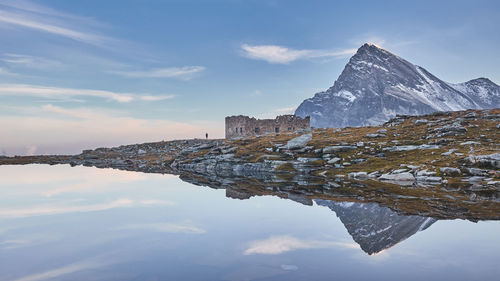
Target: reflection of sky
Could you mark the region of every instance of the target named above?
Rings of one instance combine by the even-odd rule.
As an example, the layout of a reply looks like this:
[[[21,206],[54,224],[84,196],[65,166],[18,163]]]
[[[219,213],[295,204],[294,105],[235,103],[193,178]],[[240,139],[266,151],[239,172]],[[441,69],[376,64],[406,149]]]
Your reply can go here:
[[[0,166],[0,280],[143,280],[147,279],[172,280],[296,280],[332,280],[332,276],[339,280],[373,279],[378,280],[488,280],[494,280],[500,273],[497,263],[500,256],[500,224],[496,222],[439,221],[426,230],[377,255],[369,256],[360,250],[331,210],[318,206],[304,206],[292,201],[271,197],[258,197],[247,200],[227,199],[224,190],[214,190],[185,183],[173,176],[153,175],[114,170],[79,167],[30,165],[26,166]]]

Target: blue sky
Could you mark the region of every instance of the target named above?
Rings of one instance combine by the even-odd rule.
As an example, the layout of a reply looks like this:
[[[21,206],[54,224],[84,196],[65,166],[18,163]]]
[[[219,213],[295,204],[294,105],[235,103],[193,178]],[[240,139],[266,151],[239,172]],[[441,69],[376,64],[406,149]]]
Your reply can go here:
[[[498,48],[500,41],[500,3],[496,1],[214,1],[72,1],[61,0],[40,1],[0,0],[0,126],[2,130],[0,141],[0,154],[76,153],[85,148],[167,139],[201,137],[207,132],[213,137],[223,137],[224,116],[239,114],[268,117],[291,112],[304,99],[331,86],[353,53],[365,42],[375,43],[426,69],[448,82],[462,82],[479,77],[487,77],[498,84],[500,80],[500,58]]]

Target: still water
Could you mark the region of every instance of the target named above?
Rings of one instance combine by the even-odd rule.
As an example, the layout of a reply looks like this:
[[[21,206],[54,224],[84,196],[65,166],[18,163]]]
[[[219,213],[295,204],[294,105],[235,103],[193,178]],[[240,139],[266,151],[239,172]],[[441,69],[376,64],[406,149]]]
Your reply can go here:
[[[175,176],[83,167],[30,165],[26,166],[0,166],[0,280],[34,281],[43,280],[371,280],[500,280],[500,222],[492,221],[471,222],[460,220],[437,221],[431,218],[398,215],[389,209],[375,204],[347,203],[317,200],[310,206],[271,196],[254,197],[244,200],[226,198],[225,190],[196,186],[182,181]]]

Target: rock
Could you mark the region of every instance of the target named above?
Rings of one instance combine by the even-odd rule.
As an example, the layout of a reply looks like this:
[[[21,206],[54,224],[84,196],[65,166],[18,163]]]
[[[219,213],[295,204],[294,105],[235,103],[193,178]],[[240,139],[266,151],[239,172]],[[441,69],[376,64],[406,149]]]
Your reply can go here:
[[[431,176],[417,176],[416,179],[417,181],[422,182],[438,183],[442,182],[442,178],[441,177]]]
[[[471,155],[466,159],[470,162],[474,164],[478,164],[482,166],[500,168],[500,153],[494,153],[496,154],[482,155]]]
[[[478,145],[482,144],[480,142],[472,141],[468,141],[466,142],[460,143],[461,146],[468,145]]]
[[[352,164],[349,162],[343,162],[342,165],[345,166],[349,166]]]
[[[336,157],[333,158],[326,162],[329,164],[334,164],[339,162],[343,159]]]
[[[451,149],[448,151],[440,154],[443,156],[448,156],[452,154],[454,152],[458,150],[456,149]]]
[[[398,174],[409,171],[406,169],[398,169],[393,171],[392,170],[392,174]]]
[[[459,124],[454,124],[452,125],[447,125],[433,129],[431,132],[436,134],[432,137],[439,137],[455,135],[460,135],[464,134],[468,130],[467,129]]]
[[[462,173],[461,172],[459,169],[451,167],[442,167],[441,169],[440,167],[440,172],[444,174],[444,175],[451,176],[458,176]]]
[[[287,149],[291,150],[304,148],[307,144],[312,138],[312,134],[305,134],[295,138],[288,141],[287,144],[281,147],[283,149]]]
[[[414,120],[414,124],[416,125],[425,124],[429,122],[428,120],[424,119],[417,119],[419,120]]]
[[[478,176],[475,176],[471,177],[462,179],[462,181],[475,182],[480,182],[484,180],[485,178],[486,177]]]
[[[419,176],[426,176],[424,177],[435,176],[436,174],[436,172],[429,171],[425,170],[420,170],[422,171],[417,171],[416,175]]]
[[[353,172],[348,174],[348,178],[351,179],[364,180],[368,179],[368,176],[367,172]]]
[[[379,129],[377,132],[377,133],[382,134],[386,134],[387,133],[387,129]]]
[[[496,187],[500,187],[500,181],[489,181],[488,180],[487,185],[492,185]]]
[[[396,181],[415,181],[415,178],[411,173],[407,172],[402,172],[404,173],[394,174],[383,174],[378,178],[379,180]]]
[[[367,134],[366,137],[370,138],[374,138],[383,137],[386,135],[378,134]]]
[[[312,158],[300,157],[296,159],[298,160],[297,161],[301,162],[302,163],[306,163],[315,161],[319,160],[323,160],[320,158]]]
[[[470,175],[477,176],[487,176],[488,174],[488,170],[481,169],[477,168],[468,168],[467,170]]]
[[[328,153],[345,152],[354,149],[358,148],[355,146],[342,145],[338,145],[336,146],[328,146],[323,148],[323,153]]]
[[[439,149],[440,147],[439,145],[435,145],[424,144],[420,145],[415,145],[397,146],[383,148],[384,151],[409,151],[419,149]]]
[[[378,171],[374,171],[376,172],[369,173],[368,176],[370,178],[377,178],[382,174]]]
[[[332,155],[330,154],[323,154],[321,157],[322,159],[327,160],[331,159]]]

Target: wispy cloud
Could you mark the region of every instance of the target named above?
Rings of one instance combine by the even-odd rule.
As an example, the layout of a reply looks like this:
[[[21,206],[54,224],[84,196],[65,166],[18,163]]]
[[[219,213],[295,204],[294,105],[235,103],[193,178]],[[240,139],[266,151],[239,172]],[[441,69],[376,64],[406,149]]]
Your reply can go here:
[[[185,66],[181,67],[177,67],[161,68],[142,71],[113,71],[109,73],[120,75],[125,77],[136,78],[176,78],[184,80],[188,80],[193,78],[197,74],[205,70],[206,68],[202,66]]]
[[[58,61],[45,58],[27,55],[19,54],[14,54],[8,53],[0,57],[0,61],[2,61],[13,66],[19,66],[46,70],[49,69],[60,68],[64,66],[64,64]]]
[[[304,59],[324,58],[331,57],[343,57],[354,54],[357,49],[333,50],[299,49],[295,49],[283,46],[273,45],[253,45],[243,44],[241,47],[243,56],[252,59],[259,60],[263,60],[273,64],[287,64],[294,61]]]
[[[11,1],[2,1],[0,4],[0,24],[9,25],[21,27],[55,35],[71,39],[77,41],[99,46],[107,44],[116,40],[107,36],[101,35],[94,31],[90,31],[88,24],[91,20],[85,20],[84,18],[61,12],[25,1],[21,1],[18,3]],[[78,21],[78,27],[71,26]]]
[[[257,114],[256,117],[263,119],[272,118],[270,119],[277,117],[275,116],[281,115],[294,114],[296,107],[294,106],[290,107],[286,107],[278,108],[272,110],[265,113]]]
[[[332,248],[351,248],[358,249],[359,245],[352,243],[348,243],[333,241],[307,240],[303,240],[291,236],[285,235],[283,236],[273,236],[267,239],[254,241],[250,243],[248,248],[244,252],[245,255],[259,254],[270,255],[275,255],[280,254],[291,251],[302,249],[309,249]]]
[[[81,89],[50,87],[33,85],[17,84],[0,84],[0,96],[26,96],[50,99],[66,99],[74,97],[93,97],[102,98],[119,102],[144,101],[154,101],[170,99],[174,97],[174,95],[156,95],[146,94],[124,93],[102,90]]]

